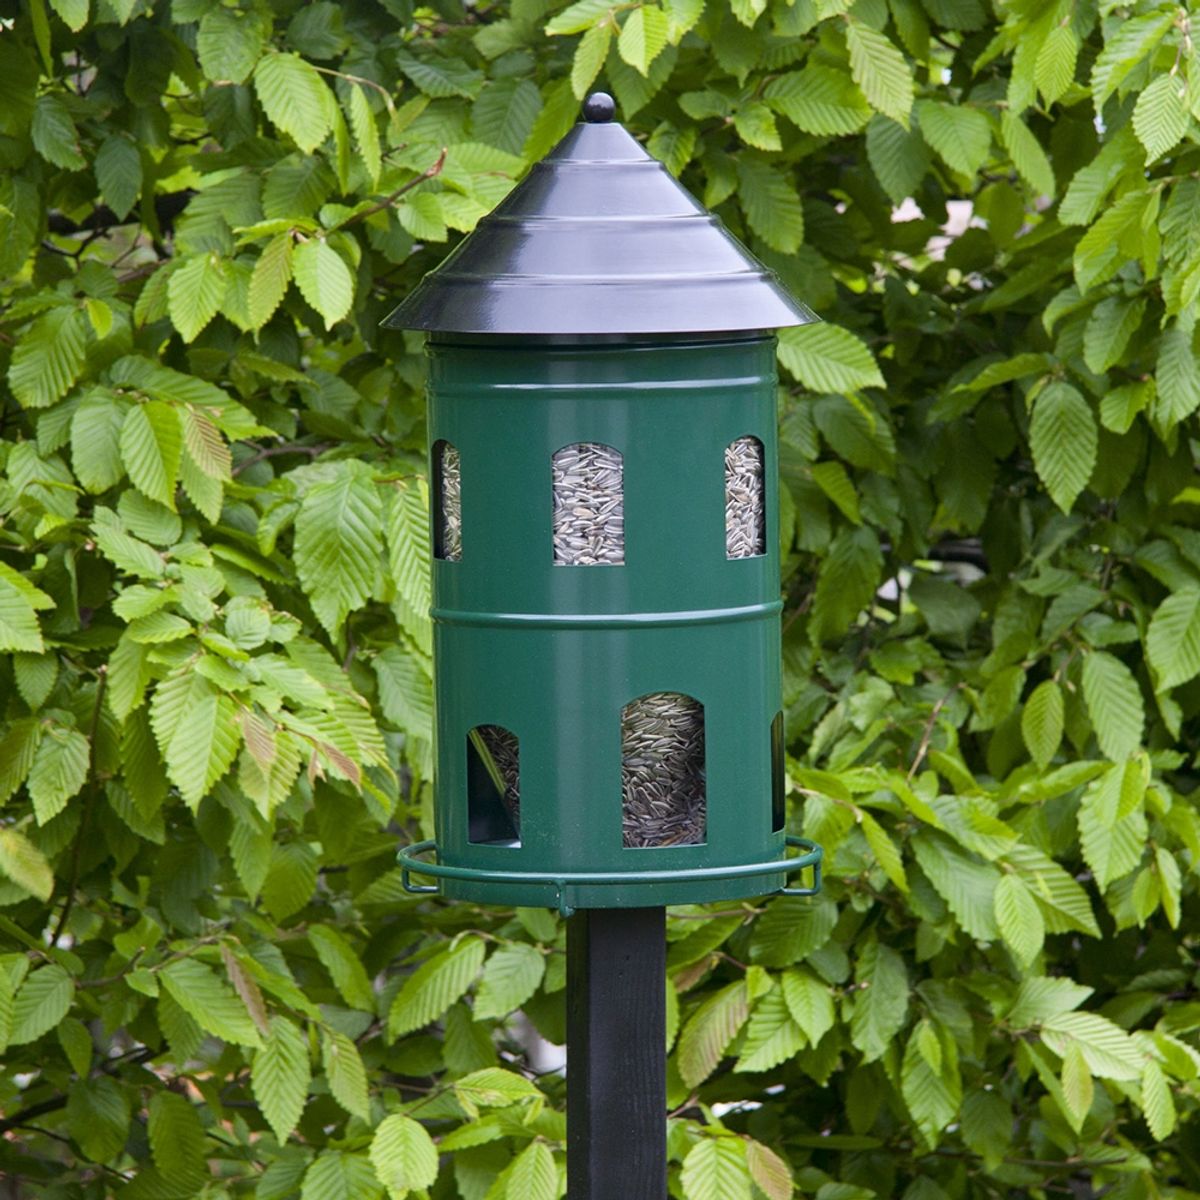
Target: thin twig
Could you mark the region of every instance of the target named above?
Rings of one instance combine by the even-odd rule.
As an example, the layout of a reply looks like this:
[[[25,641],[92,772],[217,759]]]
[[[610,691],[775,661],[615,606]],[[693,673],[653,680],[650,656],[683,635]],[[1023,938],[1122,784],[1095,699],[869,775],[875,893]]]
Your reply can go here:
[[[928,751],[937,720],[943,708],[961,685],[957,684],[936,702],[925,724],[917,751],[906,775],[906,780],[910,782],[914,778]]]
[[[263,460],[278,456],[289,454],[308,454],[311,458],[315,458],[326,451],[332,448],[333,443],[322,443],[312,446],[293,443],[288,443],[260,449],[253,455],[234,466],[231,472],[234,476]]]
[[[390,207],[400,197],[421,183],[438,176],[443,168],[448,151],[448,147],[443,147],[437,159],[426,171],[404,184],[384,199],[370,207],[353,214],[333,229],[344,229]]]

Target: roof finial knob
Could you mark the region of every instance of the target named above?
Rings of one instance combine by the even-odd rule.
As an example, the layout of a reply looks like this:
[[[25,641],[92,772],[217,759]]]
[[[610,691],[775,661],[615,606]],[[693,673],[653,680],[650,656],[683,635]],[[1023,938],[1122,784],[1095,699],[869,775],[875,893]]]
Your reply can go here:
[[[582,111],[584,119],[587,123],[606,123],[613,120],[616,106],[613,97],[607,93],[598,91],[589,95],[584,102]]]

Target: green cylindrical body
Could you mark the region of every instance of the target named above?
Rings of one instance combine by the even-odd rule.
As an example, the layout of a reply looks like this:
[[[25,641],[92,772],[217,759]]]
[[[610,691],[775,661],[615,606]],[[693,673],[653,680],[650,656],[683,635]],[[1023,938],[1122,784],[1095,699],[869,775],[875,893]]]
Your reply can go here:
[[[720,340],[633,342],[437,337],[430,343],[430,445],[450,444],[458,450],[461,485],[461,556],[434,561],[433,600],[436,707],[436,825],[440,863],[491,872],[562,874],[562,883],[443,878],[440,890],[450,897],[501,904],[624,907],[691,903],[758,895],[784,887],[784,873],[679,882],[672,873],[783,860],[779,554],[774,337],[757,334]],[[624,706],[648,693],[681,693],[703,704],[706,823],[703,843],[646,848],[622,844],[622,714]],[[553,560],[552,459],[557,450],[576,443],[599,443],[619,451],[623,459],[624,561],[621,565],[562,565]],[[503,726],[519,739],[520,837],[472,839],[469,733],[481,726]],[[726,557],[725,451],[736,438],[757,437],[763,448],[766,522],[764,553],[742,559]],[[651,871],[658,879],[613,885],[573,882],[577,873]]]

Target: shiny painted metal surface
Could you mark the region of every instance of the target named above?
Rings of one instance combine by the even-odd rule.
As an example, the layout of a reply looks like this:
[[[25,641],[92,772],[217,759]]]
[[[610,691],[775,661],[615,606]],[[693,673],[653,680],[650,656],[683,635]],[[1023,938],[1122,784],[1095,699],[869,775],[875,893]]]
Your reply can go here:
[[[584,110],[593,120],[578,123],[528,175],[385,320],[385,327],[457,333],[524,334],[618,334],[713,333],[773,329],[810,323],[818,318],[805,306],[791,297],[774,277],[618,123],[610,123],[611,107],[591,100]]]

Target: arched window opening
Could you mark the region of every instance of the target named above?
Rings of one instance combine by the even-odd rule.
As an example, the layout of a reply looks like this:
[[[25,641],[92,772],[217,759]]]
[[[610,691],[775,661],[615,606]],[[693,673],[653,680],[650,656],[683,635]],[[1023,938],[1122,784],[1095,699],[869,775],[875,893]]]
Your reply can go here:
[[[754,436],[743,436],[730,443],[725,449],[725,526],[727,559],[738,559],[766,554],[765,481],[764,451],[762,442]]]
[[[456,562],[462,560],[461,464],[459,451],[454,445],[444,440],[439,440],[433,447],[434,555],[437,559]]]
[[[510,730],[498,725],[480,725],[467,734],[467,769],[469,840],[473,843],[520,845],[520,764],[519,739]]]
[[[778,712],[772,722],[771,729],[772,806],[772,832],[778,833],[784,830],[786,823],[786,778],[784,713]]]
[[[583,442],[566,446],[556,452],[552,460],[553,492],[553,543],[554,563],[558,565],[622,565],[625,560],[623,497],[623,460],[619,451],[601,443]]]
[[[645,695],[626,705],[622,712],[622,826],[624,847],[661,847],[703,844],[706,840],[705,732],[703,706],[691,696],[666,692]]]

